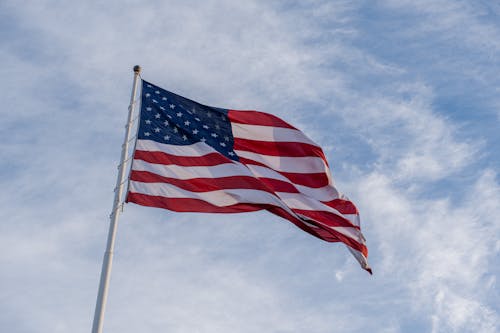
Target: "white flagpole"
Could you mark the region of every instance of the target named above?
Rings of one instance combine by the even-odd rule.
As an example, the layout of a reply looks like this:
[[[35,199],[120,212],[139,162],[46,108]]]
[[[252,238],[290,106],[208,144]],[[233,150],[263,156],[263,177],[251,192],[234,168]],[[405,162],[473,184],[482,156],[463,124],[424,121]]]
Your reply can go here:
[[[110,224],[107,241],[107,246],[104,255],[99,287],[93,323],[92,329],[92,333],[102,333],[103,321],[108,292],[115,240],[119,214],[123,199],[123,192],[126,175],[127,158],[132,124],[132,119],[135,103],[139,76],[141,69],[137,64],[133,69],[134,75],[133,85],[129,108],[128,119],[126,127],[126,132],[124,142],[122,146],[121,158],[115,191],[114,203],[110,217]]]

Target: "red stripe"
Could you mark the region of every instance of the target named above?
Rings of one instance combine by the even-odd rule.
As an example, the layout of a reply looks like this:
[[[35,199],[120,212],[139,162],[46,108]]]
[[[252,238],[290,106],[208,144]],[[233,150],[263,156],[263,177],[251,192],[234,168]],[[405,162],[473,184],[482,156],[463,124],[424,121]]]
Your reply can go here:
[[[259,177],[258,179],[274,192],[298,193],[300,193],[296,187],[292,184],[291,183],[280,180],[268,178],[261,178]]]
[[[276,192],[297,193],[301,193],[293,184],[280,180],[268,178],[259,178],[258,179],[273,191]],[[351,202],[347,200],[341,199],[335,199],[330,201],[322,201],[320,202],[336,210],[342,214],[358,214],[358,211],[355,205]]]
[[[240,157],[239,162],[248,165],[256,165],[265,167],[278,173],[287,178],[290,182],[294,184],[301,185],[313,188],[323,187],[329,184],[328,176],[324,173],[306,173],[308,174],[300,173],[296,173],[282,172],[275,170],[264,164],[256,161]]]
[[[349,237],[346,236],[338,232],[334,231],[332,231],[339,240],[350,247],[360,252],[367,258],[368,254],[368,251],[366,246],[357,242]]]
[[[213,205],[205,201],[199,199],[181,198],[167,198],[159,196],[152,196],[133,192],[129,192],[127,198],[127,202],[130,202],[145,206],[162,208],[178,212],[195,212],[218,213],[235,213],[248,212],[262,210],[263,208],[255,205],[242,203],[229,206],[221,207]]]
[[[335,236],[331,231],[320,228],[314,228],[308,227],[306,224],[306,228],[301,228],[301,229],[318,238],[325,241],[330,242],[340,242],[340,239]]]
[[[325,229],[318,228],[314,228],[306,224],[302,221],[291,215],[282,209],[277,207],[271,207],[266,210],[272,213],[285,219],[288,220],[294,224],[299,228],[304,231],[318,238],[328,242],[339,242],[340,240],[334,236],[331,232]],[[315,223],[310,223],[313,224]]]
[[[320,147],[309,144],[294,142],[265,142],[263,141],[234,138],[234,150],[242,150],[260,154],[272,156],[293,157],[321,157],[326,163],[326,158]]]
[[[215,178],[196,178],[185,180],[183,180],[176,178],[165,177],[160,175],[145,171],[132,170],[130,176],[130,180],[146,183],[167,183],[192,192],[204,192],[229,189],[252,189],[259,190],[275,194],[270,188],[256,178],[248,176],[235,176]]]
[[[233,110],[228,110],[228,116],[231,122],[244,124],[255,125],[278,127],[296,129],[296,128],[279,118],[273,115],[266,113],[255,111]]]
[[[330,212],[324,211],[316,211],[296,209],[292,209],[295,213],[299,214],[330,227],[351,227],[359,230],[360,228],[358,226],[354,225],[348,220],[340,216]]]
[[[352,238],[348,237],[343,234],[328,227],[317,223],[313,221],[307,221],[319,227],[323,231],[317,232],[320,236],[314,235],[319,238],[326,241],[335,242],[339,241],[358,251],[362,253],[367,257],[368,253],[367,248],[364,244],[359,243]],[[335,240],[328,240],[333,239]]]
[[[265,178],[259,178],[269,189],[275,192],[300,193],[300,191],[292,184],[280,180]],[[359,229],[359,226],[355,225],[347,219],[338,216],[333,213],[325,211],[304,211],[293,209],[296,212],[310,217],[314,217],[314,214],[323,215],[319,220],[341,219],[343,220],[337,222],[339,226],[343,226],[352,227]],[[335,199],[330,201],[322,203],[332,208],[337,210],[340,214],[357,214],[357,208],[349,201],[341,199]]]
[[[136,150],[134,155],[134,159],[142,160],[150,163],[168,165],[191,166],[213,166],[228,163],[232,163],[232,161],[221,154],[217,152],[212,153],[202,156],[180,156],[169,154],[164,152],[152,151],[146,151]]]
[[[358,211],[355,205],[351,202],[347,200],[341,199],[334,199],[334,200],[326,202],[321,202],[324,204],[335,209],[341,213],[344,214],[358,214]]]
[[[288,179],[294,184],[301,185],[313,188],[318,188],[326,186],[329,184],[328,176],[324,173],[313,173],[309,174],[293,173],[280,172],[280,174],[284,176]]]

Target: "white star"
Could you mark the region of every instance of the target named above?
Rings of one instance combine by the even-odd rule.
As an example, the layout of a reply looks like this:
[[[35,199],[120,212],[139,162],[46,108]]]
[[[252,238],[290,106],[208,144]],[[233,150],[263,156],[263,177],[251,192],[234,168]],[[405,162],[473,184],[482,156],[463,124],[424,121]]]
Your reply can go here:
[[[146,136],[150,136],[150,133],[149,132],[145,132],[144,135]]]
[[[154,99],[153,100],[152,99],[153,103],[158,103],[158,101]]]
[[[201,120],[197,117],[195,117],[195,120],[199,122]]]
[[[151,111],[153,109],[150,107],[146,107],[147,112],[148,111]]]
[[[207,116],[210,117],[213,115],[209,112],[207,112]]]
[[[149,84],[148,83],[147,87],[151,88],[153,87]]]
[[[229,137],[227,136],[224,137],[225,141],[229,141]]]
[[[223,142],[220,142],[220,146],[224,147],[227,145]]]
[[[208,129],[209,129],[209,126],[207,125],[203,125],[203,128]]]
[[[164,111],[165,111],[165,108],[161,106],[159,108]]]
[[[190,123],[189,121],[185,121],[184,123],[187,127],[188,125],[189,127]]]
[[[171,115],[167,115],[168,118],[171,119],[172,119],[172,116]]]
[[[218,136],[216,133],[212,133],[211,136],[215,138]]]
[[[166,101],[168,99],[166,97],[162,97],[162,100]]]
[[[206,142],[206,140],[207,139],[203,138],[199,141],[204,142]]]
[[[148,93],[145,94],[146,97],[150,97],[151,95]]]
[[[192,109],[192,112],[196,114],[196,110],[194,106]]]
[[[160,128],[157,127],[153,130],[157,133],[160,132]]]
[[[158,112],[155,116],[156,119],[160,119],[161,116]]]
[[[174,104],[170,104],[169,106],[172,110],[173,108],[174,110],[175,106]]]
[[[169,123],[166,119],[163,124],[166,126],[169,126]]]
[[[176,133],[178,133],[178,129],[176,126],[174,129],[175,134]]]
[[[164,136],[164,140],[168,141],[169,139],[170,141],[170,137],[171,136],[168,135]]]
[[[232,151],[228,153],[228,155],[233,156],[235,155]]]
[[[220,128],[221,127],[217,124],[216,123],[215,127],[218,131]]]
[[[179,112],[177,114],[178,117],[182,117],[183,113]]]
[[[193,134],[195,134],[195,135],[199,132],[196,128],[194,131],[193,129]]]
[[[185,135],[182,136],[182,137],[185,142],[187,140],[187,136]]]
[[[156,90],[155,92],[156,94],[160,94],[160,91]]]
[[[149,125],[150,123],[151,125],[151,119],[150,121],[149,119],[144,122]]]

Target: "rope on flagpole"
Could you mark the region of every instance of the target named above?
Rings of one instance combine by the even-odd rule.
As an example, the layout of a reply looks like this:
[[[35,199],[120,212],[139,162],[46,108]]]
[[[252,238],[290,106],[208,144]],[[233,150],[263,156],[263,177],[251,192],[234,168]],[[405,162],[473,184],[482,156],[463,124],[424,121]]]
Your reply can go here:
[[[131,97],[128,109],[129,112],[124,141],[122,148],[114,200],[110,221],[106,250],[104,254],[103,262],[95,311],[92,329],[92,333],[102,333],[103,322],[109,286],[115,240],[119,214],[123,199],[123,186],[125,182],[126,174],[126,163],[129,159],[128,155],[133,114],[136,101],[137,88],[141,70],[140,66],[136,65],[133,69],[134,73],[134,77]]]

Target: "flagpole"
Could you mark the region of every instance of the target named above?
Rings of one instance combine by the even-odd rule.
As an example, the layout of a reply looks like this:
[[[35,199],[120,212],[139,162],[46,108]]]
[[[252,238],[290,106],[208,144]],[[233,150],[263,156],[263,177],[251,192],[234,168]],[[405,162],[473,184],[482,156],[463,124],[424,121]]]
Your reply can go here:
[[[92,333],[102,333],[103,320],[108,293],[109,282],[110,278],[115,240],[119,214],[123,199],[123,192],[126,175],[126,167],[132,123],[132,119],[135,103],[135,99],[137,91],[138,81],[141,70],[140,66],[137,65],[133,67],[134,75],[132,92],[128,112],[128,121],[126,127],[126,132],[122,148],[116,187],[115,188],[115,194],[112,211],[110,217],[110,223],[107,241],[107,246],[104,255],[100,281],[92,329]]]

